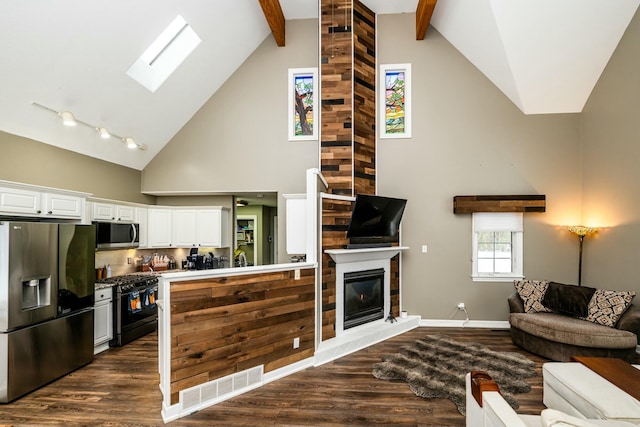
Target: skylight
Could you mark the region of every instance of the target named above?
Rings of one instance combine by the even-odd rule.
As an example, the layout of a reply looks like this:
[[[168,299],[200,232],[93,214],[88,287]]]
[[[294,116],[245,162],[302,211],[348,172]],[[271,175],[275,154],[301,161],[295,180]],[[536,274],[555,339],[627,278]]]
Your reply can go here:
[[[199,44],[201,40],[182,16],[178,15],[171,23],[145,51],[126,73],[153,93],[164,83],[164,82],[191,53]]]

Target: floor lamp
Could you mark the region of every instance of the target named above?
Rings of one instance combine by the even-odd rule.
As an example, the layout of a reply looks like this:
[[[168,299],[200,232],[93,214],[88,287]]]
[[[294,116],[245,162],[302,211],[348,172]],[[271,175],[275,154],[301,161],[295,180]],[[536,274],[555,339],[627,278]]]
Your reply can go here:
[[[582,256],[583,250],[583,242],[586,235],[591,234],[597,232],[598,228],[596,227],[589,227],[583,226],[577,225],[579,226],[569,226],[568,229],[571,232],[575,234],[579,237],[579,269],[578,282],[578,286],[581,286]]]

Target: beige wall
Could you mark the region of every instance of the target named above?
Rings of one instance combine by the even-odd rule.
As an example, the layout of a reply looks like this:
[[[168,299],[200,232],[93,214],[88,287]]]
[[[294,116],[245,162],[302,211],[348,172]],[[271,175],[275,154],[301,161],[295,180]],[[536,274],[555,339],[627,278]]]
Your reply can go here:
[[[158,196],[156,199],[156,204],[166,206],[219,206],[231,209],[233,208],[233,196],[223,195],[195,195],[191,196]]]
[[[506,320],[508,312],[506,298],[513,290],[513,283],[481,283],[471,281],[471,216],[452,214],[452,200],[455,195],[503,194],[545,194],[547,198],[547,213],[525,215],[524,272],[527,278],[577,281],[577,247],[569,234],[558,226],[572,222],[579,216],[581,202],[580,163],[576,156],[579,151],[579,115],[544,115],[526,116],[431,26],[424,41],[415,41],[415,15],[378,15],[378,63],[412,63],[413,139],[378,140],[378,194],[408,198],[402,226],[402,243],[411,248],[402,258],[403,308],[428,319],[464,319],[463,315],[455,309],[458,302],[465,302],[472,320]],[[428,253],[421,253],[422,244],[428,245]]]
[[[640,294],[640,283],[637,278],[637,267],[640,260],[640,166],[640,57],[637,52],[640,41],[640,12],[637,12],[588,101],[582,115],[583,169],[584,206],[583,220],[586,225],[607,226],[596,235],[587,237],[584,244],[583,284],[608,289],[635,290]]]
[[[10,181],[90,193],[95,197],[142,203],[153,203],[155,197],[142,195],[140,191],[141,172],[136,170],[79,154],[50,145],[0,131],[0,179]]]

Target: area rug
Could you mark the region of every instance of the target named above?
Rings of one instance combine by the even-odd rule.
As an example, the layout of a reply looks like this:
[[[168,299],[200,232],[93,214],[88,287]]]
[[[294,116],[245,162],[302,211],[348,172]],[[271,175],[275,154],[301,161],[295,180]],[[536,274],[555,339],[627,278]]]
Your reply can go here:
[[[408,346],[403,346],[397,354],[383,357],[383,361],[373,365],[373,375],[377,378],[387,380],[403,380],[407,382],[411,390],[418,396],[426,398],[448,398],[454,403],[461,414],[465,416],[465,375],[472,370],[480,370],[487,371],[500,387],[501,392],[505,399],[515,410],[519,406],[513,394],[529,392],[531,388],[526,379],[535,375],[535,363],[519,353],[494,351],[478,343],[458,342],[445,335],[428,335]]]

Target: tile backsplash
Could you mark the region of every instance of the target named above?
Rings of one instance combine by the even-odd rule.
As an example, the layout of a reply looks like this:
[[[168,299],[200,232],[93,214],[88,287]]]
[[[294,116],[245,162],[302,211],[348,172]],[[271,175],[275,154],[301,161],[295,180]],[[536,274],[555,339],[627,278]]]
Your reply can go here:
[[[157,248],[155,249],[129,249],[96,251],[95,258],[95,267],[100,268],[110,264],[112,276],[128,274],[136,272],[136,258],[156,255],[172,257],[176,260],[178,270],[181,268],[182,262],[190,253],[190,248]],[[230,253],[228,248],[200,248],[198,254],[205,255],[211,252],[217,257],[226,256],[228,261]]]

